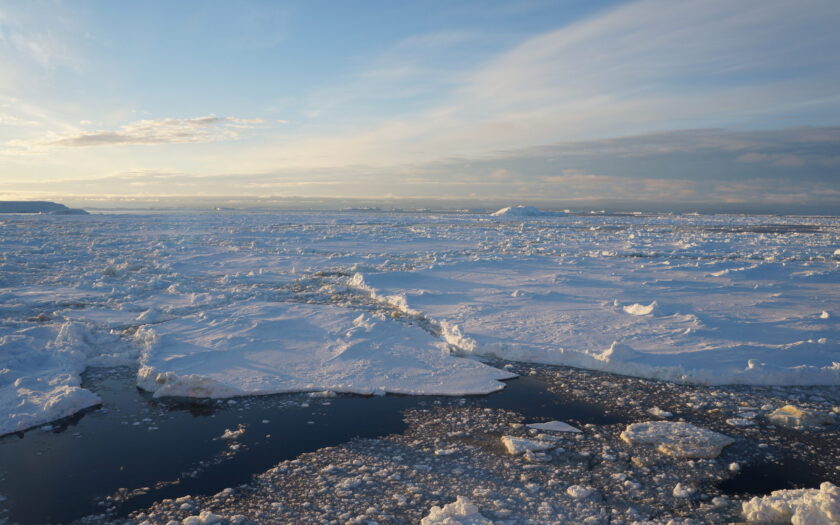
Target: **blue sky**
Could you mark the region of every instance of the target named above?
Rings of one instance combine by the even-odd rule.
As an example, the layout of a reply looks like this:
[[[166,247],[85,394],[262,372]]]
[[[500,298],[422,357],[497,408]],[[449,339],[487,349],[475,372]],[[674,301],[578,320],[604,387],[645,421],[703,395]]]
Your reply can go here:
[[[43,198],[74,202],[125,202],[197,197],[208,199],[305,197],[552,200],[563,206],[606,200],[636,202],[715,202],[786,205],[840,206],[840,64],[835,55],[840,46],[840,4],[834,0],[687,1],[359,2],[208,1],[150,2],[0,0],[0,199]]]

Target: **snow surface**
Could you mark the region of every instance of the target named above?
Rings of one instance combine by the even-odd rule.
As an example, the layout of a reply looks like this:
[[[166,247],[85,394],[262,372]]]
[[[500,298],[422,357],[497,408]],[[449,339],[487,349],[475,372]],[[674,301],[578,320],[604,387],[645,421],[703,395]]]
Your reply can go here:
[[[465,357],[489,357],[591,368],[628,375],[711,384],[840,384],[838,357],[840,260],[836,256],[840,221],[835,217],[541,215],[534,221],[501,221],[479,214],[300,213],[99,215],[71,217],[9,214],[0,218],[0,406],[3,434],[39,425],[97,403],[96,396],[82,388],[80,374],[88,367],[142,362],[138,382],[158,394],[223,396],[294,389],[367,392],[478,393],[496,389],[504,375]],[[349,345],[340,358],[353,366],[330,368],[330,348]],[[275,323],[292,329],[280,335],[264,328]],[[372,331],[352,325],[363,314]],[[282,377],[273,374],[292,364]]]
[[[451,355],[443,342],[419,327],[330,305],[257,302],[238,304],[161,323],[137,332],[144,345],[137,385],[160,396],[221,397],[303,391],[325,391],[366,394],[385,392],[405,394],[456,395],[494,392],[504,387],[499,380],[514,377],[511,373],[475,361]]]
[[[752,523],[771,524],[816,525],[830,525],[840,523],[840,488],[829,482],[823,482],[819,489],[799,489],[774,491],[770,496],[756,497],[742,504],[744,518]]]

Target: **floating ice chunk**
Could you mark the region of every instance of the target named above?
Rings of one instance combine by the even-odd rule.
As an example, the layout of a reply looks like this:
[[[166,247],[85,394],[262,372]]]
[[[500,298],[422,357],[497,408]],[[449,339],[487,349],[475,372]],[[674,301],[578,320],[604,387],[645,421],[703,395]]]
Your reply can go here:
[[[766,524],[821,525],[830,525],[840,523],[840,488],[829,482],[823,482],[819,489],[803,489],[774,491],[769,496],[755,497],[748,501],[742,503],[742,511],[744,518],[750,522]]]
[[[548,422],[527,424],[527,426],[534,429],[555,432],[567,432],[580,433],[581,430],[567,423],[560,421],[550,421]]]
[[[203,316],[195,315],[166,322],[137,332],[137,337],[144,346],[137,385],[160,396],[206,397],[214,398],[302,391],[329,391],[364,394],[387,393],[438,395],[463,395],[495,392],[505,385],[498,380],[514,377],[512,373],[494,368],[474,360],[451,355],[444,343],[419,327],[383,318],[360,319],[357,311],[330,305],[254,302],[233,304]]]
[[[714,458],[718,456],[724,447],[736,441],[725,435],[684,422],[654,421],[630,424],[620,435],[621,439],[632,445],[656,445],[659,452],[676,457],[685,458]]]
[[[478,507],[474,504],[466,497],[462,496],[458,496],[455,502],[447,504],[442,507],[434,506],[430,509],[429,514],[420,521],[421,525],[493,525],[493,521],[487,518],[480,513]]]
[[[239,424],[236,430],[225,429],[224,433],[219,437],[222,439],[226,439],[231,440],[236,439],[242,436],[246,431],[245,425]]]
[[[681,483],[677,483],[674,487],[672,491],[672,495],[677,498],[687,498],[694,494],[696,490],[695,488]]]
[[[828,413],[822,413],[796,407],[792,405],[786,405],[774,411],[767,415],[767,419],[771,422],[780,426],[797,429],[815,427],[826,424],[833,424],[835,420],[833,415]]]
[[[726,420],[726,423],[732,426],[742,427],[755,425],[755,422],[749,418],[741,418],[730,418]]]
[[[656,312],[658,306],[655,300],[648,305],[644,305],[636,303],[629,305],[623,306],[623,311],[631,315],[641,316],[646,315],[650,315]]]
[[[567,495],[568,495],[574,499],[584,499],[590,497],[594,493],[594,489],[590,487],[585,487],[578,485],[570,485],[566,490]]]
[[[556,447],[556,444],[532,440],[530,439],[511,436],[502,436],[501,440],[508,453],[512,455],[524,454],[526,451],[535,452],[548,450]]]
[[[524,205],[516,205],[514,206],[506,207],[498,210],[492,213],[491,216],[502,217],[527,217],[544,215],[545,213],[535,207]]]
[[[181,521],[182,525],[212,525],[223,520],[224,518],[204,509],[199,515],[189,516]]]
[[[655,417],[664,418],[668,418],[673,417],[673,413],[668,411],[663,410],[656,406],[655,406],[647,410],[647,413]]]

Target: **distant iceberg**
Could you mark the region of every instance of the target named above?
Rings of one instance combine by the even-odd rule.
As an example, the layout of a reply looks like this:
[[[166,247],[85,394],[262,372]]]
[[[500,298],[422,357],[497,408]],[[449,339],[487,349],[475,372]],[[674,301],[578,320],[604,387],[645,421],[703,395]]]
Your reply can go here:
[[[71,208],[61,204],[47,201],[0,201],[0,213],[38,214],[65,215],[86,215],[89,213],[84,210]]]
[[[567,215],[563,212],[555,211],[544,211],[532,206],[522,205],[516,205],[503,208],[491,214],[492,216],[499,217],[528,217],[551,216],[562,216]]]

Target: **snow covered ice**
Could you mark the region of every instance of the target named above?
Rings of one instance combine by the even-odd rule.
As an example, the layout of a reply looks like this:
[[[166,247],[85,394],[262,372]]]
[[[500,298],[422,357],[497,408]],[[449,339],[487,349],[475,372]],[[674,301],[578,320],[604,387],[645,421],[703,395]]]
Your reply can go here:
[[[488,214],[376,213],[259,213],[54,216],[4,216],[0,221],[0,407],[5,415],[0,433],[14,432],[60,418],[97,403],[97,396],[81,387],[80,374],[89,366],[138,364],[138,384],[158,395],[222,397],[301,390],[369,393],[466,394],[495,391],[510,374],[484,364],[474,358],[491,358],[582,367],[642,377],[711,384],[840,384],[838,357],[840,260],[835,257],[840,222],[830,217],[535,214],[514,207],[499,218]]]
[[[757,497],[743,503],[743,512],[745,519],[752,523],[771,524],[815,525],[828,525],[840,523],[840,488],[829,482],[825,482],[817,489],[804,489],[775,491],[767,497]]]
[[[452,356],[443,342],[418,327],[329,305],[248,302],[165,322],[137,333],[145,344],[140,361],[137,385],[160,396],[220,397],[302,391],[325,391],[370,394],[378,391],[405,394],[457,395],[494,392],[504,386],[497,380],[511,378],[511,374],[476,361]]]

